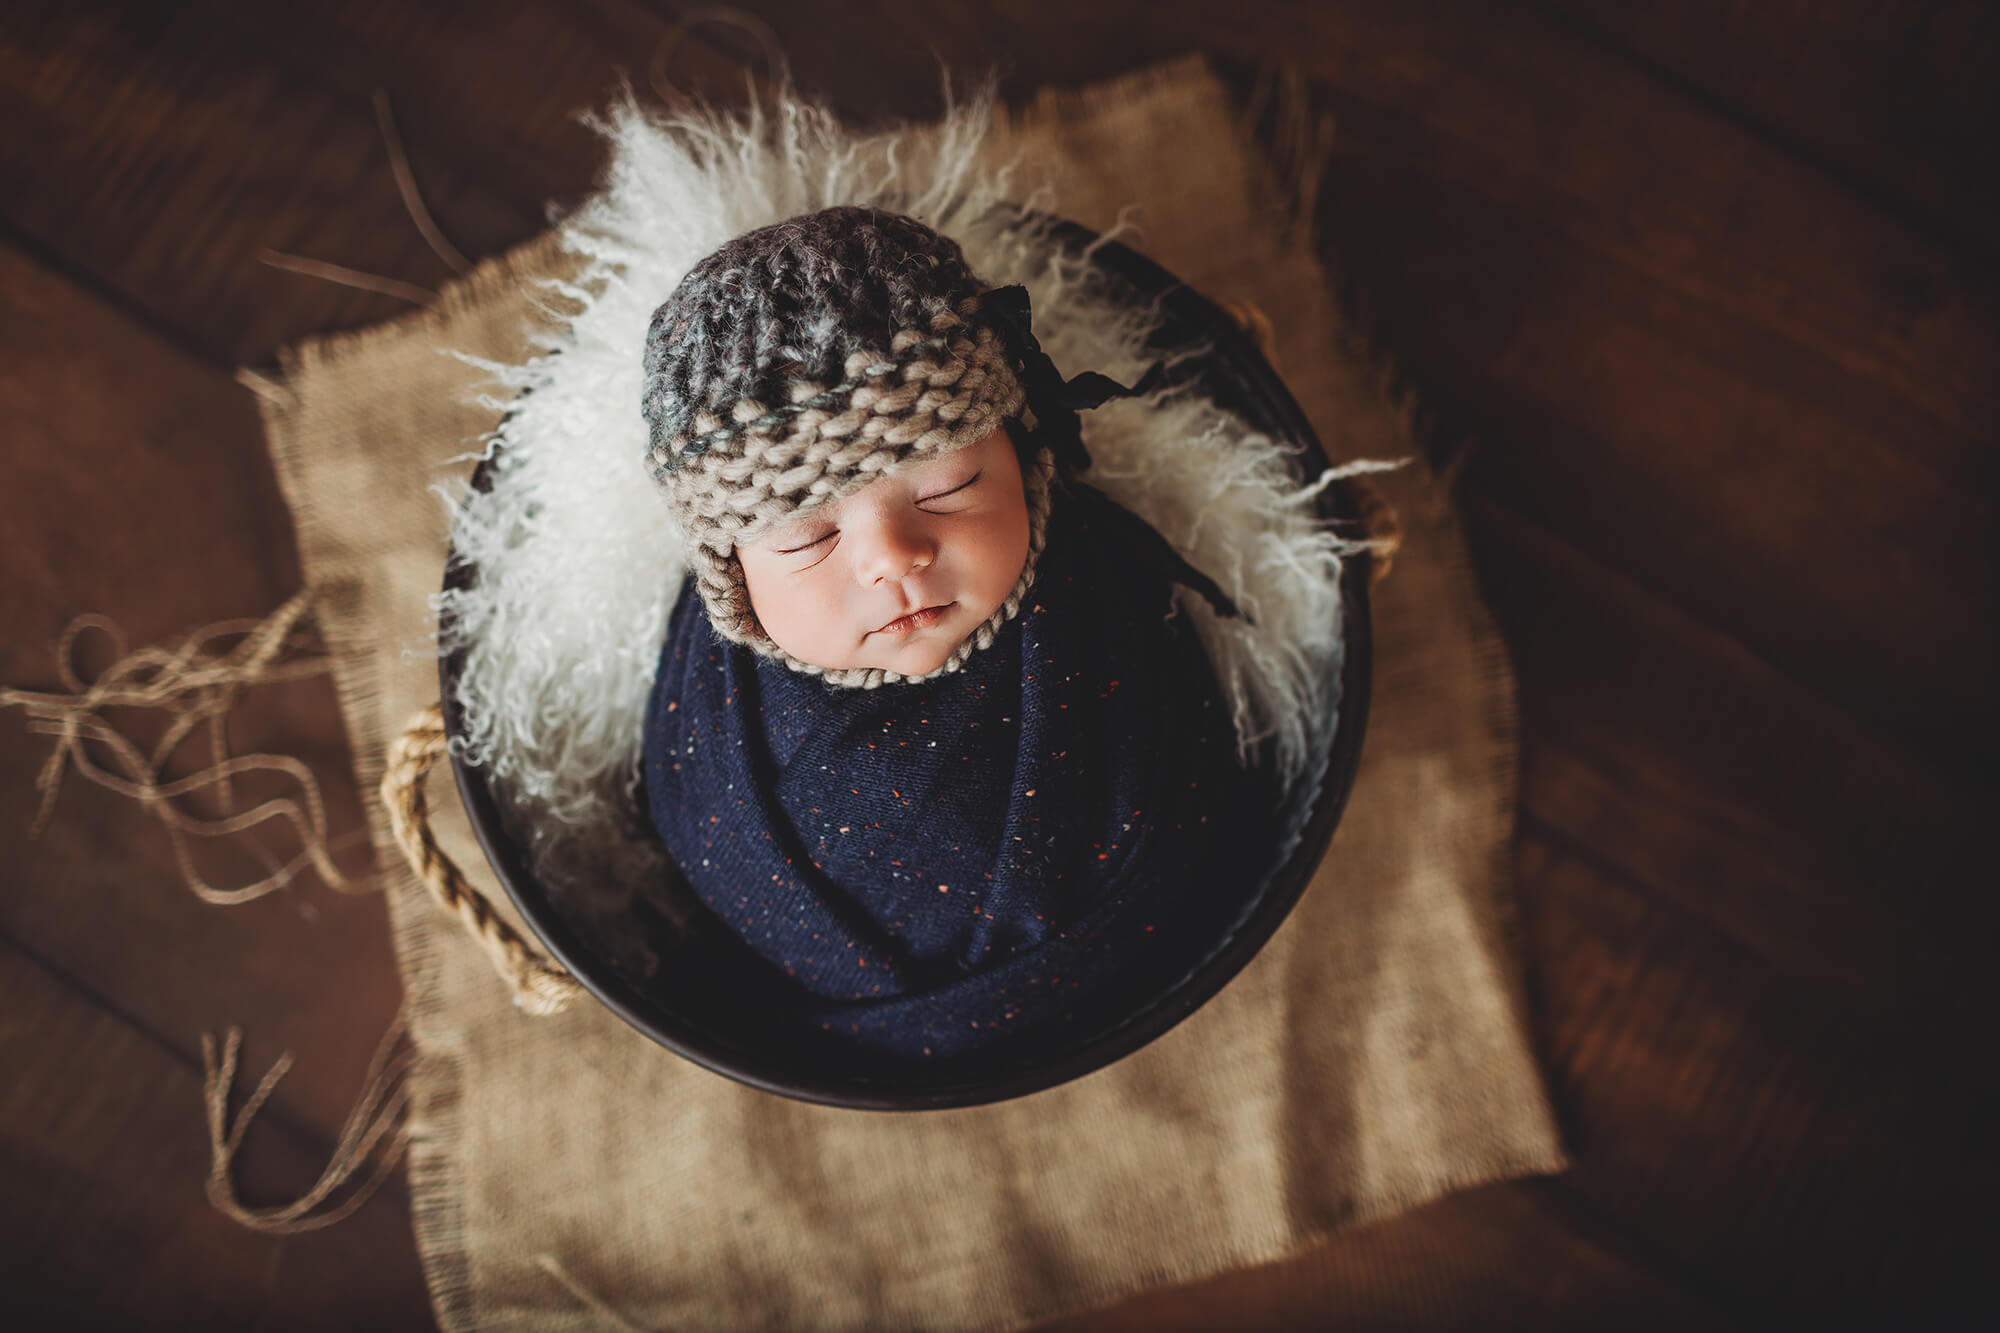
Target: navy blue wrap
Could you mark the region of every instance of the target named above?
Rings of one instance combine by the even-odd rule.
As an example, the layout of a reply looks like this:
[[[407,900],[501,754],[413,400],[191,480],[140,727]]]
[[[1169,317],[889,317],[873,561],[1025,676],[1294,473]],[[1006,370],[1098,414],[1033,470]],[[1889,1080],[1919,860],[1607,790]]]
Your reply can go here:
[[[1135,518],[1086,485],[1059,488],[1037,580],[1019,617],[954,675],[871,690],[838,689],[724,641],[711,630],[698,598],[683,594],[672,617],[646,721],[645,786],[654,825],[697,894],[738,938],[797,983],[796,1003],[828,1030],[903,1056],[945,1056],[1123,1012],[1127,995],[1193,965],[1267,867],[1274,800],[1268,783],[1238,767],[1231,724],[1192,622],[1172,608],[1173,587],[1156,556],[1130,538]]]

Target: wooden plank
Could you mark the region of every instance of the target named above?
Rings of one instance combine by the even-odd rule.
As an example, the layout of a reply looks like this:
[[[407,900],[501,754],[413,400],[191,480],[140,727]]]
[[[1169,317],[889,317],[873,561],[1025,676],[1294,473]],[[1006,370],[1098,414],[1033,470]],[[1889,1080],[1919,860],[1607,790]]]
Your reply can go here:
[[[1819,165],[1882,204],[1939,230],[1957,247],[1992,261],[2000,231],[2000,196],[1991,173],[1966,168],[1989,154],[1993,131],[2000,126],[2000,87],[1992,76],[2000,50],[2000,10],[1976,0],[1932,0],[1920,5],[1884,5],[1858,0],[1777,3],[1736,0],[1685,0],[1669,5],[1629,5],[1610,0],[1553,0],[1551,7],[1569,22],[1691,92],[1712,101],[1796,158]]]
[[[133,646],[166,641],[213,620],[267,615],[298,587],[297,559],[250,395],[227,376],[191,359],[5,246],[0,247],[0,412],[11,425],[0,463],[0,522],[15,556],[0,587],[0,680],[43,689],[58,684],[52,650],[65,624],[82,612],[104,612],[123,625]],[[197,1057],[200,1033],[240,1023],[247,1029],[246,1067],[261,1071],[281,1048],[296,1049],[300,1063],[279,1090],[274,1109],[330,1140],[347,1112],[373,1048],[400,1001],[383,906],[375,894],[340,894],[306,883],[243,907],[207,906],[183,888],[166,833],[136,803],[69,776],[43,836],[25,837],[39,801],[32,784],[53,741],[30,733],[19,710],[0,712],[0,826],[8,891],[0,896],[0,932],[88,988],[116,1011],[140,1016],[188,1061]],[[334,835],[359,834],[364,819],[329,681],[320,678],[251,693],[231,729],[236,751],[298,754],[318,771]],[[370,864],[364,838],[341,859],[364,876]],[[237,884],[261,877],[262,868],[239,859]],[[196,745],[180,772],[207,762],[206,745]],[[87,646],[98,670],[109,655],[102,641]],[[288,858],[298,845],[275,836],[269,845]]]
[[[1478,565],[1517,662],[1525,736],[1523,808],[1660,896],[1696,914],[1787,975],[1835,986],[1855,1004],[1902,1017],[1957,1013],[1981,986],[1978,949],[1992,910],[1971,886],[1979,882],[1988,806],[1976,788],[1958,785],[1895,754],[1847,717],[1735,643],[1593,562],[1537,525],[1484,501],[1472,511]]]
[[[1986,440],[1996,419],[1994,275],[1982,265],[1940,249],[1817,172],[1665,85],[1649,81],[1590,42],[1528,11],[1477,5],[1436,9],[1367,0],[1310,9],[1307,31],[1285,35],[1274,21],[1232,26],[1229,47],[1251,53],[1294,48],[1310,74],[1323,81],[1355,146],[1394,154],[1441,181],[1455,183],[1462,224],[1476,236],[1490,206],[1514,207],[1555,234],[1646,274],[1684,301],[1707,306],[1805,348],[1847,373],[1907,398],[1957,436]],[[1329,180],[1329,223],[1369,200],[1343,188],[1338,173]]]
[[[1440,168],[1399,119],[1347,117],[1348,144],[1337,153],[1326,218],[1335,250],[1364,281],[1382,340],[1428,394],[1446,436],[1478,440],[1465,487],[1523,513],[1736,638],[1900,745],[1968,774],[2000,732],[2000,712],[1978,664],[2000,661],[2000,630],[1983,609],[2000,599],[1991,435],[1940,420],[1922,392],[1856,371],[1784,329],[1746,319],[1655,271],[1551,229],[1546,211],[1508,199],[1466,159]],[[1748,240],[1719,256],[1699,234],[1684,236],[1688,253],[1725,268],[1747,260]],[[1854,292],[1855,304],[1899,324],[1881,298]],[[1871,231],[1851,218],[1825,224],[1860,241]],[[1991,346],[1993,324],[1965,325],[1972,345]]]
[[[204,6],[290,67],[309,70],[315,80],[349,98],[368,99],[379,89],[388,92],[402,136],[525,211],[537,214],[571,204],[596,183],[605,164],[602,140],[579,116],[606,107],[625,83],[645,106],[663,107],[649,80],[653,60],[677,25],[677,15],[628,0],[579,0],[575,3],[516,3],[496,12],[372,0],[334,6],[275,6],[256,0],[207,0]],[[745,65],[727,53],[730,45],[755,45],[726,26],[709,24],[672,44],[669,76],[678,86],[728,104],[743,98]]]
[[[395,1190],[384,1190],[337,1227],[287,1238],[252,1233],[213,1208],[203,1194],[209,1165],[200,1067],[171,1054],[14,949],[0,943],[0,1068],[0,1211],[8,1218],[0,1263],[8,1284],[8,1320],[13,1327],[418,1328],[433,1326],[404,1201]],[[250,1132],[238,1190],[253,1205],[287,1198],[318,1176],[324,1149],[261,1120]]]
[[[1991,1304],[1976,1285],[1978,1238],[1952,1220],[1970,1216],[1996,1183],[1982,1144],[1987,1116],[1964,1095],[1963,1046],[1917,1032],[1851,1024],[1852,1010],[1830,1002],[1823,990],[1776,976],[1766,965],[1596,862],[1594,857],[1531,826],[1520,847],[1522,917],[1537,1028],[1577,1162],[1557,1187],[1640,1246],[1740,1299],[1745,1310],[1804,1322],[1966,1311]]]
[[[1556,1187],[1581,1205],[1577,1226],[1761,1315],[1891,1310],[1912,1299],[1941,1314],[1977,1305],[1970,1243],[1946,1224],[1996,1183],[1979,1147],[1982,1114],[1963,1092],[1964,1053],[1982,1046],[1992,993],[1978,943],[1990,935],[1981,874],[1986,802],[1887,751],[1862,728],[1746,651],[1503,508],[1480,503],[1472,513],[1478,563],[1517,660],[1525,741],[1520,895],[1535,1025],[1578,1167]]]
[[[1227,1274],[1195,1285],[1158,1289],[1111,1307],[1045,1324],[1046,1333],[1125,1330],[1360,1328],[1439,1331],[1500,1326],[1552,1330],[1717,1328],[1731,1326],[1726,1309],[1602,1247],[1579,1231],[1542,1183],[1520,1182],[1462,1192],[1379,1223],[1353,1228],[1290,1260]]]
[[[182,335],[209,360],[226,365],[260,361],[306,333],[368,324],[409,310],[406,302],[272,269],[259,261],[267,247],[434,289],[451,271],[426,245],[405,211],[368,101],[326,92],[304,71],[285,67],[199,9],[93,2],[8,5],[0,19],[0,82],[13,131],[0,144],[0,222],[64,265]],[[539,231],[540,213],[514,206],[412,144],[411,155],[432,212],[461,251],[476,258],[502,249]]]
[[[1993,1183],[1965,1165],[1978,1156],[1978,1115],[1962,1095],[1963,1052],[1979,1047],[1990,994],[1976,950],[1984,907],[1975,891],[1983,805],[1887,752],[1854,723],[1744,650],[1509,512],[1484,504],[1474,509],[1477,559],[1517,659],[1525,740],[1520,900],[1535,1026],[1578,1167],[1555,1188],[1578,1204],[1576,1227],[1747,1311],[1886,1309],[1918,1291],[1926,1309],[1951,1311],[1977,1295],[1956,1275],[1974,1271],[1971,1256],[1942,1223]]]
[[[1302,50],[1344,118],[1328,232],[1369,278],[1393,342],[1460,424],[1489,435],[1469,480],[1483,498],[1481,557],[1521,661],[1528,744],[1525,912],[1538,1012],[1585,1160],[1556,1217],[1598,1257],[1544,1256],[1564,1226],[1529,1220],[1513,1268],[1494,1258],[1508,1212],[1411,1223],[1415,1258],[1372,1287],[1365,1270],[1285,1293],[1244,1275],[1187,1298],[1221,1320],[1267,1296],[1279,1326],[1330,1309],[1447,1324],[1479,1299],[1628,1321],[1654,1298],[1623,1284],[1660,1264],[1759,1303],[1882,1304],[1903,1286],[1942,1302],[1973,1257],[1933,1221],[1974,1198],[1972,1105],[1959,1089],[1977,922],[1966,895],[1978,865],[1964,786],[1995,717],[1973,666],[1988,649],[1991,394],[1992,275],[1929,248],[1769,140],[1531,19],[1486,16],[1457,25],[1360,4],[1310,18],[1318,43],[1276,36],[1296,12],[1229,17],[1166,5],[1115,46],[1124,9],[1031,16],[1034,77],[1079,80],[1195,43],[1247,58]],[[363,32],[316,64],[311,48],[341,23],[274,19],[251,39],[187,18],[106,36],[99,9],[68,30],[89,53],[124,58],[125,75],[79,75],[58,34],[40,48],[6,37],[6,108],[48,140],[0,160],[1,214],[15,218],[19,163],[54,195],[27,203],[34,243],[171,322],[201,309],[202,275],[171,288],[174,245],[214,268],[206,220],[163,183],[93,180],[106,159],[134,174],[185,169],[253,195],[284,178],[270,161],[235,183],[189,130],[226,109],[313,131],[295,90],[339,104],[331,152],[382,198],[362,209],[333,189],[309,201],[358,235],[404,226],[385,171],[360,171],[372,48]],[[7,352],[46,397],[5,391],[11,420],[79,413],[76,438],[43,431],[7,458],[29,592],[0,605],[0,624],[66,588],[104,588],[100,605],[168,630],[193,622],[192,599],[261,611],[265,582],[185,588],[145,606],[116,598],[159,549],[212,553],[238,515],[277,515],[265,475],[241,470],[245,399],[218,455],[198,440],[234,386],[123,372],[91,339],[54,332],[64,356],[32,359],[47,303],[9,305]],[[211,988],[175,1022],[186,1034],[231,1020],[229,982],[154,955],[212,958],[227,939],[180,946],[187,924],[135,915],[133,887],[99,884],[70,928],[29,923],[82,971],[140,978],[108,1004],[149,1012],[160,989]],[[908,6],[867,9],[894,29],[868,63],[792,9],[770,11],[844,101],[917,111],[936,91],[926,40],[942,31],[949,59],[985,59],[1014,31],[983,10],[915,31]],[[442,78],[405,96],[427,194],[440,163],[462,170],[506,84],[482,85],[460,114]],[[510,131],[539,188],[566,180],[561,136],[535,129],[546,104],[528,95]],[[449,22],[424,15],[396,29],[395,88],[412,88],[449,43]],[[107,805],[36,883],[61,887],[122,835]],[[579,87],[608,42],[563,47],[545,25],[553,87]],[[102,235],[89,212],[107,189],[115,212],[169,197],[167,214]],[[83,131],[134,109],[159,123],[107,155]],[[107,521],[71,532],[25,527],[48,511],[99,503]],[[90,954],[105,919],[129,920],[150,948]],[[501,213],[523,205],[489,158],[469,177]],[[1443,1281],[1429,1226],[1465,1242],[1465,1272]],[[353,1084],[330,1073],[296,1114],[343,1108]],[[16,751],[0,808],[22,809],[32,755]],[[120,417],[121,393],[165,409]],[[145,570],[169,581],[207,555]],[[1598,1293],[1570,1306],[1541,1285]],[[77,605],[36,610],[52,631]],[[154,34],[178,55],[149,65]],[[133,861],[132,884],[164,863]],[[225,307],[216,328],[249,328]],[[267,64],[297,88],[268,87]]]

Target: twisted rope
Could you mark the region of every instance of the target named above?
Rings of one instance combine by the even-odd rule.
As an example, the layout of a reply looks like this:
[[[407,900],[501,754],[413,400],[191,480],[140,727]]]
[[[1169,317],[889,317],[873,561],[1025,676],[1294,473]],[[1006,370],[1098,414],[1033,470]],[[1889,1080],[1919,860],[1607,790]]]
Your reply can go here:
[[[408,1078],[416,1053],[403,1041],[408,1031],[405,1015],[399,1012],[379,1043],[369,1065],[361,1093],[348,1114],[327,1165],[313,1186],[288,1204],[248,1206],[237,1196],[232,1171],[250,1126],[294,1062],[287,1051],[268,1070],[231,1121],[227,1112],[242,1040],[241,1028],[230,1028],[219,1045],[212,1034],[203,1034],[204,1097],[211,1163],[205,1192],[216,1209],[252,1230],[278,1235],[298,1234],[330,1226],[355,1213],[384,1184],[406,1152],[411,1130],[405,1115],[413,1094]],[[373,1159],[373,1168],[359,1186],[337,1203],[332,1200]]]
[[[135,800],[166,828],[184,883],[203,900],[222,905],[247,902],[283,888],[309,867],[331,888],[354,893],[370,886],[343,871],[333,858],[334,850],[365,835],[331,835],[317,778],[304,762],[287,755],[231,755],[224,723],[246,689],[326,675],[332,659],[311,643],[312,593],[302,590],[265,621],[230,620],[191,631],[175,648],[149,647],[129,652],[119,626],[100,615],[80,616],[65,630],[56,651],[60,691],[0,689],[0,707],[20,707],[28,714],[30,731],[55,738],[54,746],[35,782],[42,799],[29,833],[36,836],[50,820],[65,773],[73,771],[86,780]],[[268,874],[254,883],[231,888],[211,884],[197,865],[193,839],[224,839],[274,820],[291,826],[302,850],[282,865],[254,839],[241,845],[264,861]],[[247,810],[238,807],[236,781],[254,774],[276,774],[296,784],[298,795],[266,798]],[[88,630],[108,637],[116,662],[93,680],[84,680],[75,663],[76,645]],[[104,714],[113,709],[163,713],[169,722],[159,739],[146,748]],[[170,780],[168,769],[205,726],[212,762],[197,772]],[[218,815],[198,814],[189,798],[212,788],[221,808]],[[91,756],[93,744],[109,755],[108,765]]]
[[[583,993],[580,983],[524,939],[467,880],[461,870],[438,845],[430,826],[429,802],[423,779],[448,747],[441,707],[434,703],[417,713],[389,749],[387,765],[379,790],[395,838],[413,871],[481,946],[523,1010],[540,1016],[560,1012]]]

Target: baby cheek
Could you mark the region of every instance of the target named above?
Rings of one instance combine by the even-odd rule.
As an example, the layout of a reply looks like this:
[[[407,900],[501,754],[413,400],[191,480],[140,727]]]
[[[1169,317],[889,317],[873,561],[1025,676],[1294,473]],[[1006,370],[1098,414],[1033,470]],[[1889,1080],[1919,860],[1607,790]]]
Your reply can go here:
[[[997,608],[1013,589],[1026,562],[1030,537],[1030,525],[1024,501],[1007,512],[1002,520],[992,525],[986,536],[987,548],[985,565],[990,572],[985,586],[992,606]]]
[[[829,604],[829,595],[814,586],[819,582],[810,571],[796,571],[783,567],[771,568],[754,557],[744,562],[745,580],[752,608],[767,635],[785,651],[810,662],[823,653],[826,636]]]

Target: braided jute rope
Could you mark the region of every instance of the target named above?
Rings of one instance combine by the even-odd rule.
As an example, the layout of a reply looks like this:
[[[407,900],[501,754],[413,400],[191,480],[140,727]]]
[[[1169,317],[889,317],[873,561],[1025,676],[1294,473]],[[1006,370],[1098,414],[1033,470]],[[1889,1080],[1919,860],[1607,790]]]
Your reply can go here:
[[[438,845],[432,831],[424,778],[448,748],[441,706],[434,703],[418,712],[389,749],[387,765],[379,790],[397,842],[413,871],[481,946],[523,1010],[540,1016],[560,1012],[584,992],[579,983],[504,921]]]

